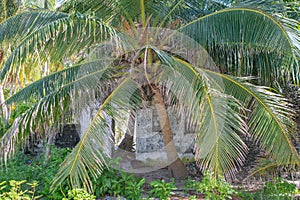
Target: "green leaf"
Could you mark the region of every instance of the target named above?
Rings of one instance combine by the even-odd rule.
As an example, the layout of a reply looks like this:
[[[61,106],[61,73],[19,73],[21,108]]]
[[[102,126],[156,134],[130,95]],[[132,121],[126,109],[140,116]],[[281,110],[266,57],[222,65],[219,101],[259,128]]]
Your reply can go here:
[[[180,28],[179,31],[185,34],[196,41],[206,49],[214,60],[218,65],[219,71],[229,73],[235,76],[256,76],[260,78],[258,83],[263,84],[273,85],[275,81],[282,84],[292,80],[297,83],[299,80],[299,65],[295,61],[296,58],[294,48],[299,45],[299,38],[297,42],[288,30],[272,16],[261,11],[248,8],[230,8],[213,13],[197,19]]]
[[[105,113],[114,118],[118,116],[118,110],[119,108],[132,109],[132,105],[129,103],[132,95],[136,95],[135,91],[137,87],[136,83],[127,78],[111,93],[103,103],[84,134],[83,135],[79,143],[69,155],[63,163],[61,168],[53,181],[52,187],[56,187],[68,178],[72,186],[82,186],[88,191],[93,191],[92,186],[91,177],[95,179],[100,175],[106,162],[106,158],[111,149],[107,149],[110,142],[110,135],[109,126],[106,121]],[[113,105],[118,105],[118,108],[113,108]]]

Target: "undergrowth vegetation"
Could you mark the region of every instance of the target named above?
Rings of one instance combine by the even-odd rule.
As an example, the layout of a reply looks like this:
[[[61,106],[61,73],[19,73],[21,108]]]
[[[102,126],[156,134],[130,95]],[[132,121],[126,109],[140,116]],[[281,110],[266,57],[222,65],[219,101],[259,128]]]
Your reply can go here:
[[[97,180],[94,185],[95,185],[95,192],[96,196],[124,196],[129,199],[136,200],[141,199],[142,197],[142,187],[145,183],[145,179],[136,177],[132,174],[124,173],[126,172],[121,172],[115,169],[111,169],[105,168],[107,169],[104,169],[103,173]]]
[[[191,189],[197,190],[195,191],[199,193],[205,194],[206,198],[207,199],[216,200],[220,200],[231,199],[232,197],[233,196],[238,194],[238,192],[228,183],[223,179],[221,178],[217,179],[213,177],[213,174],[207,171],[204,173],[204,177],[203,177],[201,182],[199,181],[188,179],[185,183],[185,191],[187,192]]]
[[[177,190],[176,182],[173,178],[169,183],[163,179],[146,182],[146,178],[141,178],[129,173],[123,172],[113,168],[105,168],[101,176],[93,182],[94,188],[94,192],[91,194],[80,188],[72,188],[67,184],[65,184],[54,191],[50,192],[51,181],[57,172],[61,163],[71,150],[66,148],[59,148],[51,147],[51,157],[47,163],[44,162],[44,154],[37,156],[33,156],[29,154],[25,154],[21,151],[17,152],[13,158],[8,161],[7,165],[1,165],[0,176],[0,200],[17,199],[31,200],[38,199],[46,199],[81,200],[79,199],[93,200],[97,197],[113,197],[131,199],[129,200],[150,199],[156,198],[162,200],[170,199],[174,191]],[[242,191],[236,189],[223,178],[215,178],[212,173],[206,171],[201,181],[194,180],[190,178],[185,181],[184,186],[185,195],[191,199],[196,199],[200,196],[212,200],[220,200],[231,199],[235,197],[242,199],[246,199],[261,200],[265,199],[284,200],[293,199],[299,192],[295,185],[288,182],[280,178],[268,183],[260,190],[254,192]]]
[[[260,190],[255,192],[245,192],[240,195],[244,199],[248,199],[259,200],[263,199],[282,200],[287,200],[294,199],[295,195],[300,193],[299,192],[299,191],[294,184],[288,182],[280,178],[277,178],[277,179],[271,182],[266,183],[264,187]]]
[[[177,188],[174,183],[174,179],[172,179],[172,181],[168,183],[167,183],[163,180],[156,180],[149,183],[152,188],[149,193],[150,198],[151,197],[155,197],[164,200],[168,199],[172,191],[177,189]]]
[[[16,152],[13,158],[9,159],[7,165],[2,164],[0,172],[0,182],[5,182],[7,187],[3,188],[3,193],[10,189],[9,184],[11,180],[17,181],[17,183],[21,184],[24,191],[31,188],[24,182],[31,183],[37,182],[37,185],[35,186],[36,194],[41,196],[47,199],[60,199],[64,198],[67,194],[68,190],[71,189],[67,184],[50,193],[50,188],[51,182],[58,170],[60,165],[65,158],[71,150],[67,148],[56,148],[52,147],[51,150],[51,155],[49,160],[45,163],[44,161],[45,155],[33,156],[29,154],[25,154],[21,151]]]

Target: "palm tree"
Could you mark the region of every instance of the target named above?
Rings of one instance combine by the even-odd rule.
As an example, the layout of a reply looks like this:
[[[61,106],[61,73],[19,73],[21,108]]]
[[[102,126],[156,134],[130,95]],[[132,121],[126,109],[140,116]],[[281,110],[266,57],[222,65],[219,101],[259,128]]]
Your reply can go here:
[[[91,179],[100,175],[103,167],[106,163],[106,143],[109,134],[106,114],[115,119],[120,117],[119,108],[130,112],[141,108],[143,100],[148,97],[141,88],[148,88],[153,101],[157,110],[169,160],[173,162],[169,167],[175,177],[180,177],[186,174],[183,164],[178,158],[172,139],[172,134],[165,106],[166,102],[174,104],[178,114],[188,113],[190,123],[198,126],[195,141],[195,158],[201,168],[211,170],[216,175],[233,175],[246,159],[247,147],[239,136],[244,135],[252,137],[267,152],[269,161],[263,169],[277,165],[299,165],[299,157],[291,141],[295,133],[293,109],[285,98],[277,92],[289,84],[299,82],[299,32],[293,28],[299,23],[281,15],[284,5],[271,3],[267,1],[247,1],[235,3],[231,1],[182,1],[122,0],[118,1],[112,0],[96,1],[80,0],[75,2],[64,1],[55,11],[43,10],[28,10],[4,21],[0,25],[0,43],[13,49],[7,53],[0,75],[3,84],[7,85],[20,78],[20,74],[26,75],[29,66],[42,66],[44,62],[57,66],[54,72],[26,86],[8,98],[4,103],[11,105],[20,102],[31,102],[32,106],[21,116],[15,120],[11,128],[5,133],[0,142],[0,153],[4,160],[13,152],[15,144],[22,141],[31,134],[48,130],[52,123],[59,121],[70,109],[74,112],[92,102],[96,96],[101,105],[81,140],[64,162],[54,181],[54,187],[68,179],[73,186],[82,186],[90,190],[92,189]],[[190,52],[202,52],[200,56],[188,56]],[[180,46],[184,40],[186,46]]]

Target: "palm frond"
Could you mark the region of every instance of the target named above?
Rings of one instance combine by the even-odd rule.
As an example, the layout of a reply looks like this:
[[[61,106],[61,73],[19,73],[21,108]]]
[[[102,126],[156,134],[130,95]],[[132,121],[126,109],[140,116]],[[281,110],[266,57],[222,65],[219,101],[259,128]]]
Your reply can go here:
[[[34,104],[29,108],[20,116],[14,120],[13,125],[5,133],[1,138],[0,143],[0,161],[5,160],[13,154],[15,149],[15,145],[19,143],[25,142],[28,137],[33,134],[42,134],[44,130],[47,135],[47,127],[51,127],[51,126],[55,121],[62,120],[66,111],[68,111],[69,107],[70,99],[70,95],[64,94],[62,98],[58,95],[54,95],[45,97],[35,104]]]
[[[186,62],[179,59],[174,59],[164,52],[153,48],[159,57],[162,63],[173,69],[176,73],[173,72],[176,78],[169,71],[165,76],[162,76],[161,81],[167,81],[167,85],[174,94],[179,102],[178,104],[181,109],[190,112],[193,118],[191,124],[196,123],[199,127],[196,133],[196,144],[195,148],[196,152],[195,158],[202,168],[214,171],[216,175],[222,175],[226,174],[232,176],[243,163],[246,157],[247,148],[238,134],[247,134],[247,127],[240,113],[243,111],[242,105],[232,96],[225,94],[223,85],[216,85],[214,80],[207,77],[204,73],[200,73],[192,66]]]
[[[213,171],[216,176],[221,175],[225,175],[233,177],[234,175],[243,164],[246,158],[247,151],[248,149],[240,137],[240,134],[244,135],[248,135],[248,129],[243,116],[244,108],[240,102],[232,96],[224,93],[225,87],[221,84],[217,84],[216,79],[210,79],[206,74],[199,71],[198,72],[189,64],[181,61],[185,66],[192,69],[202,77],[203,83],[203,88],[201,101],[199,101],[200,105],[200,115],[198,119],[199,128],[197,132],[195,148],[196,153],[195,157],[197,161],[203,169],[209,169]]]
[[[121,18],[123,17],[127,20],[133,22],[133,21],[140,22],[138,18],[141,14],[140,4],[140,0],[123,0],[119,1],[109,0],[81,0],[77,1],[66,1],[59,9],[60,11],[65,12],[72,13],[72,12],[85,14],[86,15],[92,15],[98,18],[100,18],[104,21],[114,25],[119,25]],[[146,5],[147,3],[149,1],[146,1]]]
[[[252,135],[255,140],[259,142],[260,146],[266,150],[270,159],[278,163],[292,163],[295,165],[299,165],[300,160],[297,152],[291,140],[295,133],[294,115],[295,114],[291,106],[285,98],[278,94],[271,92],[270,88],[259,86],[255,86],[251,84],[226,75],[206,70],[205,73],[215,80],[221,80],[221,81],[225,88],[225,93],[233,96],[241,102],[245,108],[250,110],[247,115],[247,123],[249,127],[249,134]]]
[[[7,161],[10,156],[15,152],[15,146],[10,144],[15,144],[23,139],[21,138],[19,138],[18,130],[20,119],[20,117],[19,117],[15,119],[12,125],[1,138],[0,143],[0,163],[4,162],[5,166],[7,163]]]
[[[13,17],[9,18],[1,23],[0,26],[1,31],[0,34],[0,43],[8,43],[14,41],[20,41],[33,32],[41,28],[54,23],[58,23],[59,21],[64,19],[69,18],[69,15],[65,13],[55,12],[46,12],[40,11],[42,12],[34,11],[28,11],[19,14]]]
[[[47,128],[58,121],[63,121],[64,116],[70,111],[75,115],[84,108],[92,103],[96,98],[95,94],[99,87],[105,88],[104,86],[108,84],[111,87],[115,87],[111,84],[117,77],[113,76],[110,74],[116,75],[110,66],[102,66],[97,62],[89,62],[69,69],[61,71],[42,79],[38,83],[34,83],[26,87],[17,93],[8,100],[8,104],[20,100],[30,101],[30,99],[26,99],[27,94],[34,97],[41,97],[29,107],[14,123],[17,123],[12,128],[7,131],[1,139],[0,154],[4,160],[13,152],[15,144],[23,141],[32,134],[41,134],[44,130],[47,135]],[[101,94],[97,97],[100,102],[104,101],[108,94]],[[71,76],[67,78],[63,77],[67,71]],[[47,86],[44,91],[42,85]],[[76,67],[82,67],[80,70]]]
[[[219,11],[203,17],[199,18],[180,28],[179,31],[187,35],[196,41],[206,49],[214,60],[218,65],[219,71],[229,73],[235,76],[255,76],[260,78],[259,83],[264,85],[277,83],[284,84],[289,81],[288,78],[298,76],[294,69],[298,71],[299,66],[294,66],[295,57],[293,49],[296,45],[282,25],[275,19],[271,16],[261,11],[247,8],[232,8]],[[299,80],[296,77],[294,81]]]
[[[221,92],[211,88],[208,86],[204,93],[205,97],[201,105],[201,115],[199,121],[200,122],[199,133],[196,138],[196,144],[195,149],[196,153],[195,158],[203,169],[209,169],[213,171],[215,175],[228,175],[234,178],[234,175],[243,164],[246,158],[248,148],[244,143],[238,134],[247,134],[247,127],[244,121],[240,115],[240,113],[243,108],[238,101],[231,96],[225,95]]]
[[[173,23],[177,20],[179,20],[183,23],[185,23],[192,20],[204,15],[204,12],[202,8],[203,8],[205,3],[201,1],[191,1],[182,0],[178,1],[175,1],[159,2],[155,4],[154,5],[152,1],[153,7],[154,14],[153,12],[153,14],[155,19],[153,19],[162,25],[166,26],[168,24]],[[157,25],[154,22],[153,26]]]
[[[258,160],[259,162],[258,164],[250,173],[244,180],[244,181],[250,178],[251,177],[258,175],[264,175],[274,173],[274,171],[277,172],[280,170],[284,171],[288,171],[290,173],[295,170],[295,172],[297,168],[295,168],[296,166],[294,162],[290,162],[284,163],[277,162],[273,160],[265,159],[262,158]],[[278,173],[277,173],[274,178],[277,178]]]
[[[117,78],[118,74],[122,73],[120,68],[116,67],[111,67],[111,59],[100,59],[98,60],[94,60],[76,65],[67,68],[56,72],[42,78],[19,91],[6,100],[5,104],[11,104],[17,102],[27,101],[32,98],[39,99],[44,97],[56,91],[64,89],[64,87],[72,85],[72,87],[76,87],[80,88],[80,81],[85,81],[91,78],[91,82],[97,83],[100,80],[105,80],[111,78]],[[94,84],[91,84],[95,87],[98,87]]]
[[[154,19],[152,26],[157,26],[157,23],[160,23],[160,26],[163,25],[166,27],[171,24],[179,20],[181,24],[185,24],[191,21],[210,13],[227,8],[232,4],[232,0],[206,0],[202,1],[194,0],[182,0],[178,1],[161,1],[157,2],[153,1],[147,1],[148,8],[148,12],[150,12]]]
[[[275,15],[275,16],[277,19],[282,25],[287,34],[290,39],[290,40],[293,45],[293,48],[294,58],[291,60],[295,63],[292,63],[289,65],[282,66],[285,68],[285,71],[289,71],[293,73],[291,74],[285,74],[287,78],[287,79],[294,80],[295,80],[295,84],[299,83],[299,72],[300,48],[300,32],[299,28],[297,29],[300,25],[300,22],[296,20],[285,17],[284,17],[280,14]],[[291,76],[293,77],[288,77]]]
[[[110,156],[104,153],[110,151],[110,149],[106,149],[108,145],[104,142],[109,142],[110,134],[109,127],[105,118],[105,113],[114,118],[118,118],[119,114],[118,109],[131,110],[135,105],[130,103],[133,98],[140,98],[137,92],[138,84],[128,78],[121,82],[118,87],[112,92],[101,106],[89,126],[87,130],[82,137],[82,139],[72,152],[63,163],[61,168],[53,181],[52,186],[56,187],[68,178],[72,186],[77,187],[83,187],[90,191],[92,191],[91,177],[95,179],[101,174],[102,169],[105,164],[105,158]]]
[[[10,72],[16,75],[20,69],[21,66],[19,64],[29,57],[34,61],[46,60],[55,61],[61,61],[63,58],[84,50],[91,45],[109,38],[116,35],[116,31],[102,22],[102,21],[76,14],[77,15],[68,15],[61,18],[55,19],[50,22],[43,25],[38,23],[41,26],[37,29],[32,31],[29,35],[25,36],[14,50],[5,63],[0,74],[0,78],[3,79],[8,72]],[[43,19],[38,14],[36,20]],[[34,54],[32,54],[38,50],[39,57]],[[53,12],[44,11],[51,16]],[[117,36],[113,38],[117,40]],[[13,67],[11,66],[17,64]]]
[[[0,1],[0,22],[1,22],[9,17],[13,15],[17,12],[18,8],[18,3],[13,1],[2,1],[4,0]]]
[[[240,1],[235,1],[235,3],[231,6],[238,8],[238,7],[254,9],[258,9],[264,12],[269,14],[280,13],[285,13],[286,9],[285,5],[283,1],[262,0],[261,0],[238,0]]]
[[[293,120],[294,112],[287,101],[281,96],[270,91],[268,88],[256,86],[246,83],[247,79],[235,79],[229,76],[205,69],[194,68],[184,61],[179,61],[184,64],[186,69],[180,65],[175,65],[171,58],[161,51],[156,51],[161,56],[161,61],[171,66],[180,73],[192,83],[192,79],[201,76],[199,80],[203,86],[199,88],[201,92],[196,91],[200,95],[199,100],[202,115],[197,119],[200,125],[200,131],[198,137],[198,143],[197,152],[198,160],[202,160],[206,167],[212,167],[217,174],[222,174],[240,166],[245,158],[246,148],[237,133],[248,134],[252,135],[254,139],[260,142],[262,148],[266,149],[271,158],[279,163],[290,163],[299,164],[299,160],[297,152],[291,142],[291,136],[295,133],[295,129]],[[241,158],[233,157],[227,160],[217,160],[219,141],[225,149],[218,151],[222,152],[222,158],[230,158],[229,153],[234,156],[241,155]],[[178,92],[179,100],[185,100],[181,97],[186,94],[179,89],[175,89],[181,86],[175,86],[172,91]],[[231,141],[237,141],[235,152],[229,152],[228,147],[234,146]],[[194,73],[194,76],[190,76],[183,75],[187,72]],[[210,144],[209,147],[201,148],[206,144]],[[220,136],[220,141],[216,140],[216,136]],[[219,130],[221,134],[213,134],[213,132],[218,133]],[[238,160],[239,165],[233,162]],[[246,120],[249,130],[245,124]],[[216,141],[214,144],[208,142]],[[234,164],[228,162],[230,159]],[[184,101],[180,103],[186,105]],[[191,105],[192,101],[187,102]],[[205,153],[203,154],[203,148]]]
[[[152,24],[153,28],[159,24],[170,24],[175,22],[173,21],[179,20],[185,23],[192,20],[196,19],[196,18],[215,11],[226,8],[231,4],[232,0],[216,1],[218,0],[210,1],[187,0],[173,1],[168,0],[164,1],[144,0],[145,11],[146,17],[153,17]],[[141,10],[140,0],[126,0],[116,1],[110,0],[84,1],[69,1],[64,4],[60,9],[61,11],[68,12],[78,12],[86,14],[92,14],[96,16],[101,17],[105,21],[111,21],[111,24],[115,25],[120,23],[121,16],[125,18],[128,22],[140,22]]]

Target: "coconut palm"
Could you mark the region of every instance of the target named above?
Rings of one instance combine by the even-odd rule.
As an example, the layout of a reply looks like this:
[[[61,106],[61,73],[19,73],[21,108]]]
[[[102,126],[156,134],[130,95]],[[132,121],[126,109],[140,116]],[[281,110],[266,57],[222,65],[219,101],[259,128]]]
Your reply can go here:
[[[156,107],[170,164],[169,168],[175,177],[182,177],[187,173],[175,150],[171,129],[165,104],[172,104],[179,115],[187,114],[189,124],[197,124],[195,143],[195,158],[201,168],[211,170],[216,175],[233,175],[244,162],[248,148],[241,139],[241,135],[252,137],[267,153],[269,161],[265,168],[276,165],[284,165],[295,166],[299,164],[299,157],[291,141],[295,133],[293,109],[286,99],[276,91],[292,83],[299,83],[299,31],[293,28],[299,23],[280,14],[284,9],[284,5],[271,3],[267,1],[249,1],[234,3],[230,1],[190,1],[112,0],[96,1],[80,0],[75,2],[69,1],[62,2],[55,11],[43,10],[28,10],[4,21],[0,26],[0,44],[12,48],[7,54],[0,75],[2,82],[8,85],[26,75],[29,69],[34,66],[42,67],[45,62],[55,66],[54,72],[30,84],[15,93],[4,102],[9,106],[18,102],[31,102],[32,106],[21,116],[15,120],[12,126],[1,139],[1,155],[5,160],[14,150],[14,145],[35,133],[47,131],[52,124],[61,120],[70,110],[75,113],[97,99],[101,105],[79,143],[65,160],[54,181],[54,187],[68,179],[73,186],[92,189],[91,179],[99,176],[107,161],[107,139],[111,136],[106,116],[116,119],[120,117],[120,109],[129,112],[143,108],[145,99],[152,101]],[[151,92],[146,95],[145,88]]]

